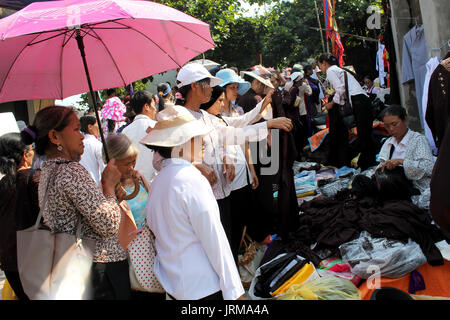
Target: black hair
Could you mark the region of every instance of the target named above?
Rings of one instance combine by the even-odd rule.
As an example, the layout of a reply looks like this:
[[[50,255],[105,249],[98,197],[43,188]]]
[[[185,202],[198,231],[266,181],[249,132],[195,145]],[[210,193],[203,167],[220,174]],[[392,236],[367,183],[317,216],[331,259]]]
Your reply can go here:
[[[16,174],[18,167],[22,161],[24,153],[27,151],[28,147],[23,141],[20,133],[13,132],[5,134],[0,137],[0,173],[6,175],[2,178],[3,182],[2,185],[7,187],[9,193],[11,190],[11,188],[14,184],[16,180]],[[5,186],[3,183],[7,183]]]
[[[304,72],[307,73],[305,72],[309,70],[313,71],[313,69],[312,65],[308,64],[304,66]]]
[[[114,92],[115,95],[115,89],[107,89],[106,93],[109,98]]]
[[[373,81],[373,78],[371,76],[367,75],[363,78],[363,80],[370,79],[368,80]]]
[[[401,120],[405,120],[407,118],[407,114],[406,109],[399,105],[391,105],[386,108],[383,111],[381,115],[381,119],[388,115],[394,116],[398,116]]]
[[[329,63],[331,65],[335,65],[339,66],[339,62],[337,58],[330,53],[324,53],[320,55],[317,60],[320,63],[326,62]]]
[[[247,74],[244,74],[243,77],[244,81],[246,81],[250,83],[251,84],[256,78],[253,77]]]
[[[36,114],[33,125],[29,126],[21,132],[22,139],[25,144],[28,145],[35,143],[35,150],[38,155],[44,155],[51,142],[48,136],[49,130],[56,130],[58,133],[68,126],[71,120],[71,116],[76,114],[72,108],[61,106],[50,106],[41,110]]]
[[[206,110],[210,108],[217,100],[221,95],[221,94],[225,92],[225,88],[222,87],[218,85],[214,87],[212,92],[210,101],[209,101],[206,103],[200,105],[200,109]]]
[[[154,97],[149,91],[145,90],[139,90],[132,95],[130,99],[130,105],[135,113],[138,114],[142,113],[144,105],[146,104],[150,104]]]
[[[155,152],[158,152],[163,158],[168,159],[172,158],[172,153],[173,147],[166,147],[149,145],[145,145],[147,148]]]
[[[89,125],[93,125],[96,123],[96,119],[95,116],[89,115],[85,115],[80,118],[81,133],[82,132],[88,134],[90,133],[88,127]]]
[[[167,83],[160,83],[157,87],[157,94],[159,99],[158,102],[158,111],[160,111],[164,109],[165,102],[163,98],[167,96],[172,91],[168,89],[171,89],[170,85],[166,82]],[[160,92],[164,93],[161,96]],[[169,90],[170,91],[166,93],[167,90]]]

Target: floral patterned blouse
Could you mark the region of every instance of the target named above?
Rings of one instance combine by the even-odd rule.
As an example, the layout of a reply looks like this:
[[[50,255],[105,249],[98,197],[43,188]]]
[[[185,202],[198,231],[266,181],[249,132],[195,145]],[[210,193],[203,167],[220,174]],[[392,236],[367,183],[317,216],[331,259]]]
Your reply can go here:
[[[105,197],[85,168],[76,161],[69,161],[62,159],[51,159],[43,163],[41,169],[41,176],[39,186],[39,205],[43,207],[46,188],[49,182],[47,206],[43,213],[44,223],[54,232],[64,232],[75,234],[79,215],[83,216],[81,222],[82,226],[81,231],[82,236],[88,238],[96,240],[96,249],[94,255],[94,262],[116,262],[125,260],[127,257],[125,252],[119,243],[117,235],[121,219],[120,209],[114,197]]]

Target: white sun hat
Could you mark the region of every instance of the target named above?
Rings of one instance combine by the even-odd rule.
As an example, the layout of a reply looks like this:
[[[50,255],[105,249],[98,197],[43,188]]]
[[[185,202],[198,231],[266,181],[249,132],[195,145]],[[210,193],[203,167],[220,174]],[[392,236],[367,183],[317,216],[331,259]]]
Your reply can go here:
[[[209,133],[213,129],[206,126],[202,121],[196,120],[194,116],[183,106],[173,105],[170,104],[163,110],[157,113],[156,116],[157,123],[145,137],[140,140],[141,144],[154,146],[167,147],[173,147],[181,145],[187,142],[192,138],[199,136],[203,136]]]
[[[182,67],[178,73],[177,78],[179,88],[201,80],[208,78],[210,79],[210,86],[213,87],[219,85],[223,80],[217,77],[212,76],[210,72],[202,65],[198,63],[188,63]]]

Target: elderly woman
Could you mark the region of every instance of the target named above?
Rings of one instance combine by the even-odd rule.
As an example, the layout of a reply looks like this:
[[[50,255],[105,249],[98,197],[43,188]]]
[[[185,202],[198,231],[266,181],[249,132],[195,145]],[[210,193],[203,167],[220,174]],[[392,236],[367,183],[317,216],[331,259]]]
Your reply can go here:
[[[218,205],[208,180],[191,163],[202,162],[204,151],[202,138],[212,130],[198,120],[184,107],[172,105],[157,114],[157,124],[141,142],[154,150],[153,167],[160,172],[153,181],[150,189],[149,204],[147,208],[147,221],[155,236],[157,253],[154,268],[155,274],[171,299],[183,300],[206,299],[220,299],[233,300],[242,296],[244,291],[220,218]]]
[[[24,292],[18,271],[17,260],[17,248],[16,231],[25,229],[33,225],[37,218],[39,212],[39,208],[37,192],[39,183],[39,172],[31,171],[31,166],[34,155],[34,151],[28,134],[26,128],[22,135],[18,133],[9,133],[5,134],[0,137],[0,174],[4,175],[0,181],[0,260],[1,268],[5,273],[7,279],[19,300],[28,300],[28,296]]]
[[[79,162],[84,150],[83,135],[80,130],[80,122],[75,113],[71,108],[57,106],[50,106],[38,112],[35,117],[34,124],[26,129],[33,134],[37,154],[46,157],[46,161],[41,165],[41,174],[39,186],[39,202],[41,206],[47,201],[47,209],[43,212],[44,224],[53,232],[62,232],[75,234],[78,224],[81,223],[81,232],[84,237],[96,240],[92,271],[93,299],[128,299],[130,295],[130,286],[126,253],[119,244],[117,234],[121,218],[121,214],[116,197],[116,187],[120,181],[120,173],[112,159],[102,173],[102,191],[96,184],[89,173]],[[44,198],[48,186],[48,197]]]
[[[118,233],[120,243],[125,250],[129,250],[128,246],[137,234],[135,230],[140,229],[147,225],[146,216],[146,206],[148,201],[149,185],[144,176],[134,169],[139,150],[135,143],[126,135],[119,133],[117,134],[111,133],[106,140],[108,154],[111,159],[115,159],[116,165],[121,175],[120,184],[118,187],[121,191],[117,191],[118,199],[122,212],[122,218],[120,227]],[[146,292],[132,289],[131,294],[133,299],[137,300],[146,299],[164,299],[164,294]],[[122,199],[130,194],[135,197],[129,199]],[[105,158],[104,151],[102,156]],[[130,265],[133,263],[129,260]]]
[[[379,155],[380,164],[378,170],[384,171],[393,169],[399,167],[403,167],[406,178],[413,182],[414,187],[420,191],[420,195],[412,196],[412,201],[421,208],[429,208],[430,190],[430,182],[435,160],[432,154],[431,149],[424,135],[413,131],[408,128],[408,119],[406,111],[403,107],[396,105],[392,105],[384,110],[383,119],[384,125],[391,136],[384,142]]]

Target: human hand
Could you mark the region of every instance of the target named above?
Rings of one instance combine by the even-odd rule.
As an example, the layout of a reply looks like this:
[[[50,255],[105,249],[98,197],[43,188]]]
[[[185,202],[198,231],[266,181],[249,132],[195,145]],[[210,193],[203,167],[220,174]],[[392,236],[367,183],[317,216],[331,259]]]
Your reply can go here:
[[[326,104],[322,107],[322,112],[328,111],[332,109],[334,105],[334,102],[330,102]]]
[[[252,170],[250,170],[252,180],[251,184],[251,188],[254,190],[258,188],[259,184],[259,182],[258,178],[254,169]]]
[[[277,118],[268,120],[267,123],[268,129],[270,129],[274,128],[283,130],[287,132],[289,132],[293,129],[293,125],[291,119],[284,117],[279,117]]]
[[[230,183],[234,180],[235,176],[235,167],[225,156],[224,158],[223,169],[222,174],[227,176],[226,177],[229,184]]]
[[[104,192],[105,195],[115,195],[115,189],[118,184],[120,184],[121,174],[117,167],[115,163],[115,159],[111,159],[103,171],[102,175],[102,179],[101,179]]]
[[[116,185],[115,190],[115,194],[119,203],[124,200],[124,199],[127,195],[126,191],[125,190],[121,184],[120,183]]]
[[[379,170],[382,172],[384,172],[385,169],[390,170],[392,170],[398,166],[403,165],[403,159],[391,159],[393,160],[388,160],[383,163],[378,169]]]
[[[202,175],[206,177],[210,184],[212,186],[216,184],[218,180],[218,178],[214,170],[210,167],[205,164],[201,163],[193,163],[194,166],[200,171]]]

